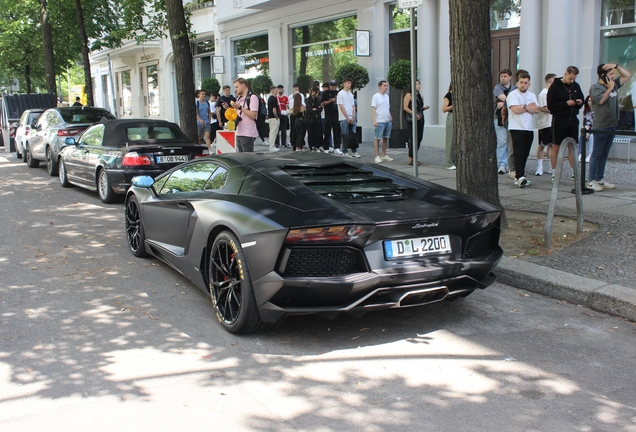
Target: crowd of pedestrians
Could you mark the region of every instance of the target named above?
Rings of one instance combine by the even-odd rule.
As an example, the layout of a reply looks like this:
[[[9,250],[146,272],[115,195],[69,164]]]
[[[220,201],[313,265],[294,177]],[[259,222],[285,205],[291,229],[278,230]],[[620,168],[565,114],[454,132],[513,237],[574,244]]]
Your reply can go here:
[[[494,109],[493,123],[497,138],[496,153],[498,174],[508,174],[521,189],[532,184],[526,173],[527,160],[534,140],[535,118],[538,131],[537,165],[534,174],[540,177],[544,172],[544,158],[548,159],[547,173],[553,176],[560,144],[569,137],[579,141],[579,111],[583,108],[584,129],[597,131],[584,134],[588,144],[588,154],[584,155],[589,163],[588,187],[596,191],[615,188],[613,184],[604,179],[605,166],[618,124],[619,111],[617,90],[630,78],[630,73],[619,64],[600,64],[597,69],[598,81],[592,85],[586,98],[576,79],[580,71],[574,66],[569,65],[561,78],[552,72],[545,75],[543,88],[538,96],[530,90],[531,78],[527,70],[519,69],[514,76],[508,68],[499,72],[499,82],[493,89]],[[269,152],[277,152],[289,146],[293,151],[320,151],[347,157],[359,158],[357,131],[358,106],[350,77],[339,83],[333,80],[322,83],[315,81],[305,96],[296,83],[292,87],[292,93],[286,95],[284,85],[272,86],[266,104],[266,114],[269,133]],[[261,98],[250,91],[247,80],[239,78],[234,81],[234,96],[229,85],[223,86],[223,95],[213,94],[207,99],[205,90],[198,90],[196,96],[197,118],[200,140],[210,148],[217,131],[226,127],[225,111],[232,106],[238,113],[237,146],[239,151],[253,151],[255,139],[260,136],[265,143],[264,133],[257,123]],[[386,154],[393,123],[387,81],[381,80],[371,103],[370,110],[374,128],[375,163],[380,163],[394,160]],[[423,138],[425,119],[424,113],[429,108],[421,94],[418,79],[415,97],[408,91],[402,101],[401,112],[410,128],[416,121],[416,143],[409,137],[408,146],[409,165],[414,163],[414,152],[418,151]],[[453,129],[453,102],[452,83],[442,101],[442,112],[446,114],[446,169],[456,169]],[[568,152],[569,164],[575,164],[574,155]]]

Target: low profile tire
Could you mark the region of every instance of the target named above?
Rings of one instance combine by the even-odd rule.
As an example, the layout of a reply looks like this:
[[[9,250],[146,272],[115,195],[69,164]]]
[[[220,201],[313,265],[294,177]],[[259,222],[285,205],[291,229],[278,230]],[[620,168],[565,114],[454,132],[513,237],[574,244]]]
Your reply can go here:
[[[125,210],[125,228],[129,247],[133,255],[141,258],[147,256],[147,253],[145,249],[145,233],[140,213],[140,209],[138,199],[133,195],[126,201]]]
[[[72,185],[68,180],[67,174],[63,160],[60,158],[58,166],[59,177],[60,181],[62,187],[67,188],[72,186]]]
[[[58,175],[58,165],[57,161],[53,159],[53,156],[50,147],[47,147],[46,151],[46,155],[47,171],[49,175],[53,177]]]
[[[39,167],[39,160],[34,159],[31,154],[30,149],[26,148],[25,151],[26,162],[29,168],[35,168]]]
[[[210,294],[217,319],[228,332],[236,334],[244,334],[265,329],[271,324],[262,322],[257,307],[249,273],[246,266],[245,257],[237,237],[229,231],[224,231],[217,236],[212,246],[209,260]]]
[[[100,198],[103,203],[110,204],[115,202],[117,198],[115,193],[110,185],[107,173],[105,169],[100,169],[98,173],[97,184],[97,190]]]

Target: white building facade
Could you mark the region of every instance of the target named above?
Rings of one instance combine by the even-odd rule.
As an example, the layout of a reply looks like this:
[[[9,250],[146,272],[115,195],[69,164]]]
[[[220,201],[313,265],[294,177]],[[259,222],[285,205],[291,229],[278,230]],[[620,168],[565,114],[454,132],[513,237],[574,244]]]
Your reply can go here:
[[[358,126],[363,127],[363,141],[372,140],[371,100],[379,81],[386,78],[390,64],[400,58],[409,57],[408,13],[398,9],[396,0],[217,0],[215,5],[210,2],[193,11],[192,21],[197,37],[192,43],[195,69],[195,87],[208,76],[215,76],[221,84],[230,84],[236,76],[252,77],[266,72],[275,84],[283,84],[288,94],[294,82],[313,79],[323,82],[332,79],[336,68],[346,62],[356,62],[369,70],[370,83],[358,92]],[[586,94],[591,84],[597,80],[596,67],[600,62],[620,63],[636,76],[636,20],[634,14],[634,2],[609,0],[522,0],[518,36],[513,40],[511,69],[527,69],[532,77],[532,91],[540,93],[545,73],[552,72],[561,76],[568,65],[576,65],[581,72],[577,80]],[[141,46],[130,44],[116,50],[93,53],[92,59],[96,104],[111,108],[114,93],[118,116],[157,117],[178,121],[172,51],[168,38]],[[445,115],[441,111],[442,100],[448,89],[450,78],[448,0],[424,0],[416,10],[417,26],[417,57],[418,73],[425,102],[431,109],[426,112],[426,126],[423,145],[443,147]],[[364,48],[365,39],[355,40],[355,30],[369,30],[368,49],[361,49],[368,56],[355,56],[356,49]],[[620,93],[631,113],[630,81]],[[114,89],[110,88],[107,54],[110,54]],[[493,68],[493,77],[504,62],[500,61]],[[391,105],[400,105],[401,101],[394,94]]]

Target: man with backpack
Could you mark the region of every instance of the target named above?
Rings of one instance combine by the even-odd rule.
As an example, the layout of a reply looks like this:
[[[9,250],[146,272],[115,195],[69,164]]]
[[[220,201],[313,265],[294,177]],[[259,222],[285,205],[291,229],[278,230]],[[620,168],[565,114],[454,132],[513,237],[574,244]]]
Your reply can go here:
[[[209,102],[205,99],[206,95],[206,90],[200,90],[198,94],[198,98],[196,101],[196,109],[199,141],[203,138],[208,149],[211,150],[211,126],[212,110]]]
[[[237,110],[239,118],[237,118],[238,124],[236,130],[236,144],[238,152],[253,152],[255,139],[258,137],[257,122],[257,118],[259,115],[259,100],[257,96],[249,91],[248,81],[243,78],[237,78],[234,83],[235,92],[237,96],[237,100],[230,105]]]

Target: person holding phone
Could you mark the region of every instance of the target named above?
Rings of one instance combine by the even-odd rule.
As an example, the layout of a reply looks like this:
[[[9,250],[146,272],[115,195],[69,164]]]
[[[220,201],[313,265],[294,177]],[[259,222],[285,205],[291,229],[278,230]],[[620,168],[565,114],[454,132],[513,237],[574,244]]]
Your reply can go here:
[[[579,111],[583,104],[585,97],[576,79],[579,73],[579,69],[575,66],[568,66],[563,77],[555,78],[548,90],[547,99],[547,106],[553,117],[552,122],[552,126],[554,142],[552,151],[550,155],[552,171],[556,170],[556,165],[557,157],[561,143],[564,139],[570,137],[578,141],[579,129],[579,122],[578,117]],[[568,154],[568,158],[571,166],[575,165],[574,164],[573,154]]]
[[[592,107],[594,112],[593,127],[595,131],[595,140],[590,162],[588,187],[599,192],[605,189],[614,189],[615,185],[603,179],[607,158],[612,145],[619,119],[619,111],[618,90],[631,76],[629,72],[618,64],[602,64],[597,67],[598,82],[592,85],[589,92],[592,100]],[[620,77],[615,77],[614,68],[620,73]],[[606,133],[597,133],[602,131]]]

